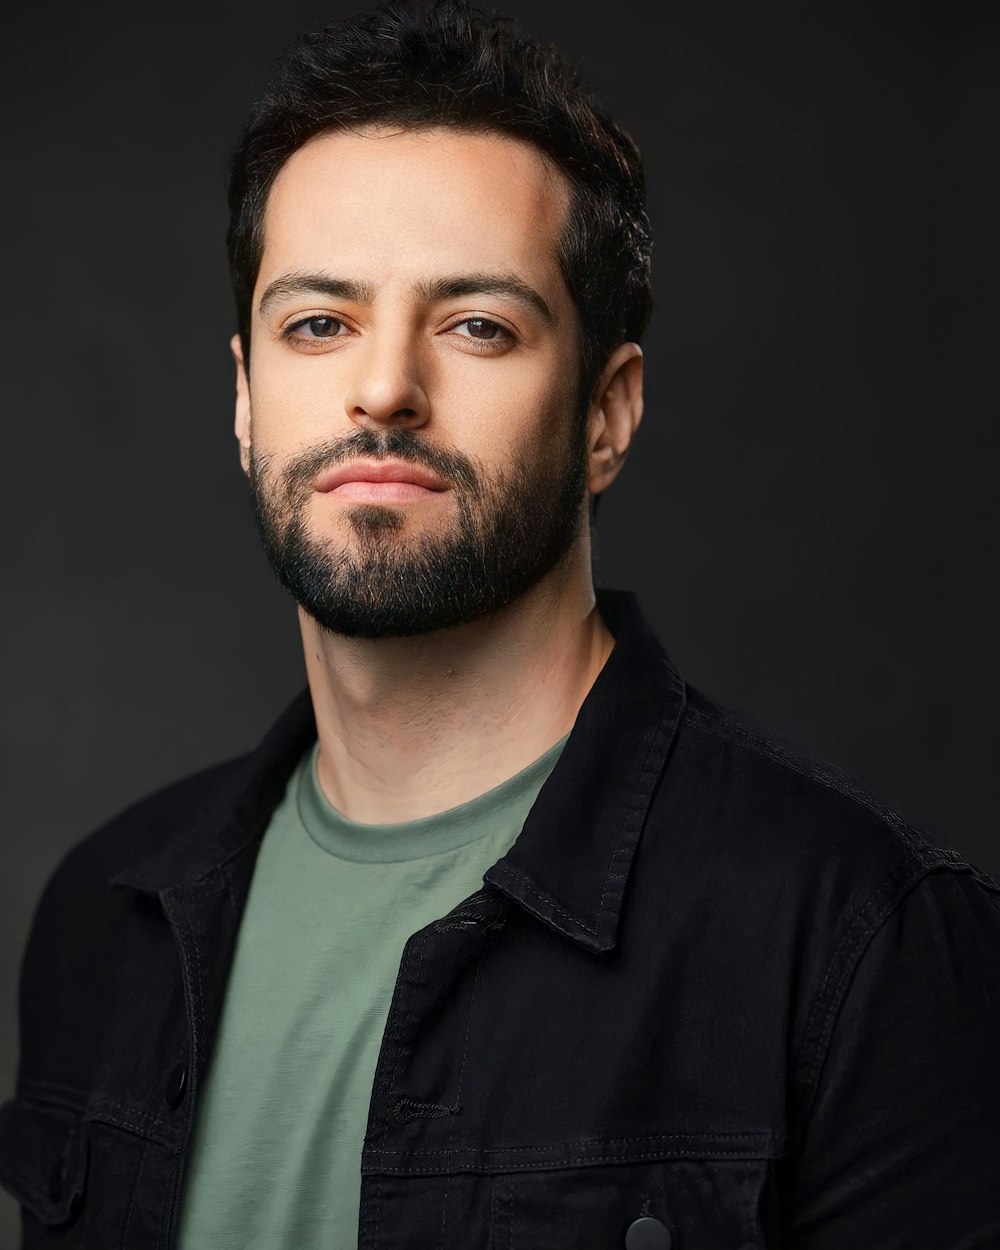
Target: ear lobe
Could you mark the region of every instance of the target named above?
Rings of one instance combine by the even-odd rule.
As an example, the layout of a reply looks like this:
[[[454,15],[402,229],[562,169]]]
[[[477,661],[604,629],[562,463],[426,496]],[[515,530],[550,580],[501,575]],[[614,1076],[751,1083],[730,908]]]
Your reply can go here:
[[[624,343],[617,348],[605,366],[591,413],[590,427],[591,433],[588,484],[591,494],[598,494],[608,487],[621,470],[642,417],[643,409],[643,361],[641,348],[636,343]]]
[[[241,466],[245,474],[249,472],[251,439],[251,418],[249,386],[240,336],[235,334],[229,342],[236,366],[236,394],[234,432],[238,441]]]

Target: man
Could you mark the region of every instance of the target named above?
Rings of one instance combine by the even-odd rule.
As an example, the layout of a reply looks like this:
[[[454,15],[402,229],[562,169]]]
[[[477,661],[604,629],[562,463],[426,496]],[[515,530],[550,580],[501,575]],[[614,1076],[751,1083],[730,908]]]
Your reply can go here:
[[[842,775],[757,736],[684,683],[627,594],[593,593],[588,505],[617,477],[642,415],[641,337],[649,312],[649,244],[640,161],[631,141],[582,93],[558,57],[453,3],[422,10],[380,11],[328,29],[292,54],[250,121],[233,164],[229,245],[238,315],[236,433],[268,559],[297,603],[309,684],[253,753],[174,784],[110,822],[69,854],[43,895],[23,965],[19,1088],[0,1116],[0,1176],[22,1204],[25,1247],[565,1248],[982,1247],[999,1245],[1000,889],[952,852],[934,848]]]

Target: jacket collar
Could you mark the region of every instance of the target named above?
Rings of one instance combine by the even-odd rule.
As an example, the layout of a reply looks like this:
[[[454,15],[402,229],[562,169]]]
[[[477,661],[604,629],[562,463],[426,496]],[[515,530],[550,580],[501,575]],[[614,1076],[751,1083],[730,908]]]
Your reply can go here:
[[[110,885],[130,886],[148,894],[198,885],[249,851],[247,873],[252,873],[253,861],[271,815],[284,793],[288,780],[302,756],[315,740],[317,731],[308,686],[298,694],[251,753],[181,781],[151,797],[151,804],[166,804],[178,793],[178,820],[162,837],[154,850],[127,865],[110,879]],[[196,794],[196,801],[186,796]]]
[[[607,951],[615,946],[620,912],[633,859],[652,798],[659,783],[686,702],[684,682],[644,620],[633,594],[598,590],[598,607],[615,639],[615,647],[580,710],[566,746],[530,812],[520,835],[505,856],[486,872],[485,879],[556,930],[592,951]]]
[[[488,883],[558,932],[595,953],[613,949],[630,869],[652,798],[661,777],[685,704],[684,682],[648,626],[631,592],[597,591],[599,610],[616,640],[612,653],[582,706],[565,747],[512,847],[483,877]],[[194,885],[227,865],[240,863],[248,875],[268,822],[294,768],[317,735],[309,689],[302,690],[252,753],[224,767],[196,813],[185,817],[157,849],[117,873],[110,882],[153,893]]]

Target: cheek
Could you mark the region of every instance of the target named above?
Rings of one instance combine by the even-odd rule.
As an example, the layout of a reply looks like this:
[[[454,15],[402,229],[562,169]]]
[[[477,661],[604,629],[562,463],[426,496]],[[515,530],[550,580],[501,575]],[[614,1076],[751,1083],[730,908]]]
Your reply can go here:
[[[432,403],[441,437],[486,461],[507,461],[518,456],[533,455],[561,445],[572,416],[572,393],[563,382],[512,369],[492,371],[488,379],[482,374],[453,379]]]
[[[329,376],[330,372],[319,367],[320,361],[309,362],[315,367],[309,370],[274,367],[262,361],[261,367],[251,373],[249,393],[254,436],[276,446],[296,446],[318,442],[334,433],[332,424],[338,414],[343,414],[342,398],[336,378]]]

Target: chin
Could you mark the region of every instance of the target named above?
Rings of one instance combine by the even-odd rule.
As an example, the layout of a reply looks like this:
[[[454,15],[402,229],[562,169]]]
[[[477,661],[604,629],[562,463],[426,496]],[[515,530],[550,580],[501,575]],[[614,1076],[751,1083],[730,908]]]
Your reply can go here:
[[[354,531],[365,537],[372,537],[382,534],[397,533],[406,527],[407,516],[405,509],[377,504],[364,504],[351,507],[347,513],[347,519]]]

